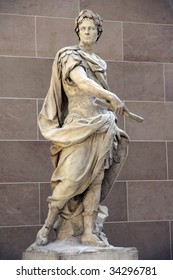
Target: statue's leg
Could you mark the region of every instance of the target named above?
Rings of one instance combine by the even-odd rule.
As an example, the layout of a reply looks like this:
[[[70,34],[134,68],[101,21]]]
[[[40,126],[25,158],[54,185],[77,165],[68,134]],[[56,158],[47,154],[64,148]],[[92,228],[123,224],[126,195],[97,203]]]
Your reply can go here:
[[[48,214],[44,224],[37,234],[36,241],[37,245],[46,245],[48,242],[48,236],[52,227],[53,223],[55,218],[58,213],[58,209],[55,205],[54,207],[50,202],[48,205],[49,211],[48,209]]]
[[[53,191],[52,196],[48,196],[48,214],[44,224],[40,230],[39,231],[37,235],[36,241],[37,245],[46,245],[48,242],[48,237],[52,227],[55,221],[57,214],[59,214],[69,200],[70,198],[74,197],[75,191],[78,186],[76,183],[67,179],[62,180],[64,181],[55,181],[52,183],[53,187]]]
[[[36,244],[39,245],[46,245],[48,242],[48,237],[55,220],[55,219],[57,215],[61,210],[64,206],[66,202],[67,201],[60,201],[52,199],[52,197],[49,197],[48,200],[48,212],[47,217],[44,224],[37,234],[36,240]]]
[[[104,175],[104,170],[102,169],[97,176],[88,189],[83,200],[83,204],[84,208],[83,217],[84,229],[81,241],[83,244],[88,245],[95,246],[104,247],[107,245],[102,241],[93,233],[94,223],[96,218],[97,210],[100,200],[101,189],[101,185]]]

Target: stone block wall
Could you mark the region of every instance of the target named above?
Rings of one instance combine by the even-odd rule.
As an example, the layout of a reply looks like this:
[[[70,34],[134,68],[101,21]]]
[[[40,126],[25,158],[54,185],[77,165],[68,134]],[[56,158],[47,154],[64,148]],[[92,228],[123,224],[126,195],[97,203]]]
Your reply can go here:
[[[126,130],[130,137],[130,143],[129,156],[115,186],[105,202],[109,207],[110,215],[105,226],[105,231],[111,244],[115,246],[135,246],[139,251],[139,259],[172,259],[173,221],[173,76],[173,10],[169,0],[50,0],[0,0],[0,141],[0,259],[21,259],[22,252],[35,240],[35,236],[45,218],[47,210],[46,198],[50,192],[50,178],[53,170],[49,155],[49,149],[50,143],[44,140],[40,134],[37,125],[37,116],[49,86],[52,62],[57,51],[63,46],[77,44],[78,40],[74,32],[74,19],[81,9],[88,8],[100,14],[104,20],[104,32],[94,51],[108,62],[108,79],[111,90],[117,93],[125,102],[131,111],[144,117],[145,121],[142,125],[127,118],[119,117],[119,125]]]

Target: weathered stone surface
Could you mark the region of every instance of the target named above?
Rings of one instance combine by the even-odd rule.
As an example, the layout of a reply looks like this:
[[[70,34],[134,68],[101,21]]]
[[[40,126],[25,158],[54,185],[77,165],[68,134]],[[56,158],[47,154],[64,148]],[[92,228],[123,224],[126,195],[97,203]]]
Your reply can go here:
[[[44,246],[38,246],[34,242],[23,254],[23,260],[112,260],[138,260],[138,252],[136,248],[132,247],[127,248],[121,247],[115,247],[111,246],[103,248],[89,246],[81,245],[79,241],[73,237],[62,241],[57,240],[48,244]]]
[[[126,110],[124,103],[114,94],[110,92],[107,84],[106,73],[106,62],[93,52],[93,47],[100,37],[103,30],[101,17],[89,10],[82,10],[75,22],[75,31],[79,39],[79,45],[65,47],[58,52],[53,63],[51,81],[49,89],[41,110],[38,117],[38,123],[40,131],[44,138],[52,142],[51,151],[51,158],[55,169],[51,178],[52,195],[48,197],[48,213],[45,221],[36,238],[37,245],[46,245],[49,241],[48,237],[57,215],[61,217],[56,225],[58,239],[65,239],[74,236],[82,236],[80,242],[85,245],[101,247],[107,245],[107,241],[102,232],[104,220],[108,216],[107,209],[98,204],[105,199],[114,183],[126,159],[128,151],[128,135],[117,126],[115,121],[116,117],[113,111],[120,115]],[[68,100],[68,106],[64,97],[65,95]],[[62,42],[58,35],[58,41]],[[120,31],[121,25],[118,23]],[[44,38],[46,37],[44,28]],[[86,75],[82,72],[86,70]],[[48,40],[49,43],[54,41]],[[102,102],[106,100],[109,102]]]

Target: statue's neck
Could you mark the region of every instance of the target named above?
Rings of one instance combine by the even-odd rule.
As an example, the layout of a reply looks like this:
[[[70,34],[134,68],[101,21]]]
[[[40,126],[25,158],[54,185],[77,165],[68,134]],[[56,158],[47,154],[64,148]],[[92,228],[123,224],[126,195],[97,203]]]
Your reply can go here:
[[[89,53],[91,56],[93,53],[93,47],[90,43],[89,45],[87,44],[79,43],[79,48],[85,52]]]

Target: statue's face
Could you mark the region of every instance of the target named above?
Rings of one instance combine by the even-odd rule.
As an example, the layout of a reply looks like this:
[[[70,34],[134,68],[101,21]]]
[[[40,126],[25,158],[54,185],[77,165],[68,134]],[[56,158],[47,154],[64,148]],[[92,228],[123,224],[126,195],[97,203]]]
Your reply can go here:
[[[93,20],[91,19],[85,19],[79,26],[79,32],[80,42],[84,43],[85,44],[94,44],[96,42],[98,34],[97,29],[97,28]]]

